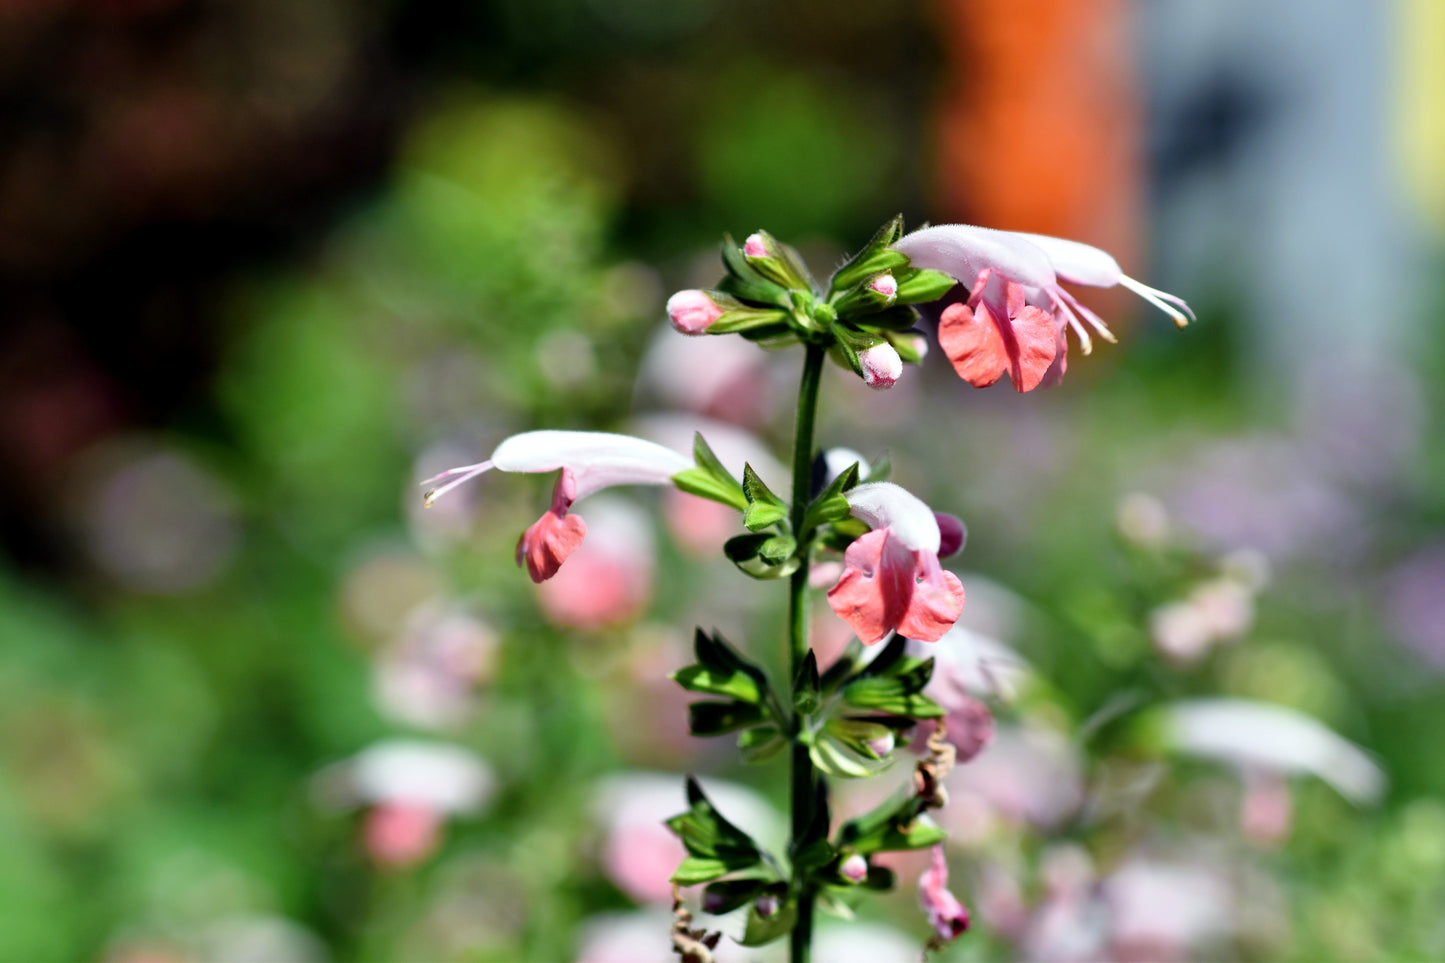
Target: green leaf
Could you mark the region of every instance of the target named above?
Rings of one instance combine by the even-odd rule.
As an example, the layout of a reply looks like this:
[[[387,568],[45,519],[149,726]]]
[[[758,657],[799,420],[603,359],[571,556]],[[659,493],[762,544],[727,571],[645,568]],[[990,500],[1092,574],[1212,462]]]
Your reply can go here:
[[[745,464],[742,488],[748,503],[744,516],[744,524],[750,530],[756,532],[787,518],[788,509],[785,503],[772,492],[752,468],[750,464]]]
[[[700,701],[689,704],[689,728],[692,735],[703,737],[725,734],[765,721],[767,717],[766,709],[756,704],[737,700],[723,701]]]
[[[898,353],[902,361],[907,364],[921,364],[925,356],[926,350],[926,342],[921,333],[913,329],[902,331],[883,331],[885,337]]]
[[[859,671],[858,678],[892,675],[906,655],[907,639],[895,633],[881,653]]]
[[[685,470],[673,476],[673,481],[681,490],[722,503],[744,511],[748,506],[748,502],[740,484],[722,464],[705,441],[701,433],[697,432],[694,437],[694,459],[697,467]]]
[[[791,899],[781,905],[772,916],[765,918],[758,914],[755,904],[749,912],[745,930],[738,942],[745,946],[761,946],[771,942],[792,931],[797,922],[798,912],[796,902]]]
[[[876,710],[917,719],[942,717],[944,710],[930,698],[910,689],[908,684],[895,677],[870,677],[856,680],[844,687],[842,695],[846,703],[857,708]]]
[[[740,307],[725,312],[707,328],[705,333],[711,335],[722,335],[740,333],[787,323],[788,313],[780,309],[771,309],[747,307]]]
[[[755,704],[762,700],[763,694],[754,679],[743,673],[712,669],[696,664],[679,669],[670,677],[688,691],[704,694],[727,696],[743,702]]]
[[[722,258],[729,275],[719,283],[719,289],[746,301],[770,304],[785,308],[790,305],[787,288],[763,277],[748,261],[741,249],[729,235],[725,235],[721,250]]]
[[[729,488],[701,469],[692,467],[672,476],[672,482],[681,491],[721,503],[739,510],[744,510],[748,506],[740,488]]]
[[[851,312],[847,317],[849,324],[854,326],[871,334],[888,334],[912,329],[918,322],[918,314],[912,307],[896,305],[885,309],[874,309]]]
[[[742,862],[736,857],[727,859],[690,856],[685,858],[669,879],[682,886],[688,886],[710,881],[752,864],[752,862]]]
[[[859,479],[859,464],[855,463],[836,477],[824,491],[818,495],[810,505],[805,515],[803,526],[804,534],[822,524],[840,521],[851,516],[851,508],[843,494],[857,486]]]
[[[667,825],[681,840],[688,853],[694,857],[719,861],[727,866],[722,872],[730,872],[761,862],[761,853],[750,836],[721,816],[706,797],[701,787],[694,778],[688,777],[686,785],[689,811],[667,820]]]
[[[792,554],[796,551],[796,540],[790,536],[772,535],[765,533],[734,536],[725,543],[724,552],[743,572],[757,579],[775,579],[788,576],[801,564],[799,559]]]
[[[754,900],[772,885],[769,879],[752,878],[727,880],[712,883],[705,888],[702,899],[702,907],[705,912],[715,915],[722,915],[729,913]]]
[[[909,304],[935,301],[942,297],[958,283],[954,278],[942,272],[926,269],[921,269],[907,278],[900,276],[896,298],[898,304]]]
[[[760,688],[767,688],[767,679],[765,671],[747,658],[723,636],[715,630],[710,636],[699,628],[695,634],[694,651],[700,663],[708,667],[726,670],[736,670],[746,673],[757,681]]]
[[[862,366],[857,351],[844,340],[840,338],[829,347],[829,356],[838,366],[850,370],[859,377],[863,376]]]
[[[925,848],[943,841],[947,834],[927,816],[921,814],[921,800],[909,793],[890,799],[873,810],[844,824],[838,832],[838,849],[849,849],[867,855],[875,852]]]
[[[909,259],[899,252],[891,250],[891,246],[903,235],[903,221],[901,215],[897,215],[881,227],[864,247],[844,264],[834,275],[830,282],[830,294],[848,290],[874,274],[906,265]]]
[[[769,688],[766,674],[762,668],[749,661],[719,634],[710,635],[699,628],[695,631],[694,650],[698,663],[685,667],[672,674],[672,678],[689,691],[732,697],[745,702],[763,703]]]
[[[773,565],[780,565],[791,559],[797,548],[797,541],[792,535],[780,534],[769,538],[758,547],[758,557]]]
[[[845,778],[865,778],[876,774],[891,764],[888,760],[880,760],[853,749],[825,730],[814,742],[810,749],[810,756],[815,766],[827,774]]]
[[[738,735],[738,748],[749,763],[760,763],[772,758],[790,744],[777,727],[772,725],[760,725],[745,730]]]
[[[817,663],[816,654],[810,649],[800,665],[794,680],[794,708],[797,713],[806,716],[816,712],[821,704],[821,683]]]

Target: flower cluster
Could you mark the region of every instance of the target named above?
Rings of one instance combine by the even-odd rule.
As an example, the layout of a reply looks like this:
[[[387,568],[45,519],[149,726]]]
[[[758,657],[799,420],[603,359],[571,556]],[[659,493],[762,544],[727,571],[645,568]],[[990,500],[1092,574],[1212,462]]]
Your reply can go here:
[[[517,560],[537,583],[551,579],[582,544],[588,524],[571,510],[581,499],[615,484],[663,485],[739,512],[743,532],[728,539],[722,551],[747,576],[789,585],[789,662],[786,686],[716,631],[696,630],[693,662],[671,676],[682,688],[701,697],[689,705],[689,731],[696,736],[735,734],[742,756],[756,763],[790,751],[794,829],[784,860],[723,816],[696,780],[687,781],[687,811],[666,821],[686,853],[669,882],[675,886],[705,885],[703,907],[717,913],[746,909],[743,945],[760,945],[788,933],[811,933],[804,921],[817,905],[843,913],[865,891],[892,888],[895,875],[873,856],[901,850],[933,850],[932,863],[918,885],[938,948],[968,929],[969,913],[948,888],[942,829],[928,815],[948,803],[943,781],[956,763],[977,757],[994,738],[993,715],[974,695],[985,677],[980,645],[944,658],[938,679],[930,650],[946,637],[963,639],[964,586],[941,562],[964,547],[964,525],[886,479],[887,471],[841,448],[817,455],[812,436],[821,367],[827,357],[878,390],[890,387],[927,354],[917,306],[956,295],[941,311],[937,339],[960,377],[980,388],[1008,373],[1017,391],[1027,391],[1063,376],[1066,357],[1065,330],[1072,329],[1086,354],[1095,335],[1114,340],[1106,324],[1065,289],[1064,283],[1131,289],[1184,324],[1189,310],[1181,300],[1126,277],[1109,254],[1076,242],[960,225],[938,226],[904,235],[901,218],[894,218],[820,287],[794,249],[761,231],[721,248],[725,274],[714,289],[679,291],[666,304],[672,327],[688,336],[733,334],[767,347],[802,345],[805,350],[792,476],[785,488],[765,459],[753,458],[735,475],[698,432],[691,455],[631,435],[578,431],[533,431],[507,438],[486,461],[446,471],[430,481],[427,504],[483,472],[558,472],[550,506],[519,538]],[[911,740],[923,753],[910,791],[838,824],[830,818],[827,785],[814,772],[840,778],[869,777],[890,764],[926,720],[933,735]],[[827,603],[858,639],[826,666],[808,644],[806,595],[811,585],[827,589]],[[680,953],[705,958],[716,943],[678,903],[674,936]],[[813,582],[809,571],[816,561],[838,573]]]

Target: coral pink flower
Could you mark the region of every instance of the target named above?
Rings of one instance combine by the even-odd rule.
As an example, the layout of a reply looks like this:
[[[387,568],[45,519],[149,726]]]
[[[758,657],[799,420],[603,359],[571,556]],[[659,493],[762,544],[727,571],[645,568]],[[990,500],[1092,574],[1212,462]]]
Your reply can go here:
[[[1001,231],[967,225],[939,225],[908,234],[893,245],[916,266],[945,272],[971,289],[967,302],[946,307],[940,321],[940,343],[961,378],[979,388],[995,383],[1006,370],[1019,392],[1035,389],[1052,370],[1061,376],[1065,365],[1064,327],[1072,327],[1086,355],[1093,345],[1088,327],[1110,342],[1115,339],[1105,323],[1064,289],[1061,282],[1100,287],[1125,286],[1170,315],[1182,327],[1192,315],[1184,301],[1126,276],[1112,256],[1099,249],[1077,242],[1041,235]]]
[[[919,881],[920,902],[930,924],[937,936],[937,942],[944,944],[951,942],[968,929],[970,924],[968,911],[948,889],[948,869],[943,848],[941,845],[933,847],[931,867],[924,872]]]
[[[941,568],[938,557],[942,537],[934,514],[924,503],[899,486],[889,483],[870,483],[855,487],[845,495],[854,514],[873,530],[853,542],[844,555],[845,571],[828,595],[829,605],[847,622],[864,644],[876,644],[895,630],[906,637],[931,642],[940,638],[958,619],[964,603],[964,590],[957,577]]]
[[[518,434],[503,441],[486,462],[447,470],[424,484],[446,483],[426,494],[427,505],[457,486],[489,470],[538,473],[562,469],[549,510],[523,534],[517,548],[518,565],[525,564],[532,579],[539,583],[553,576],[564,561],[581,543],[587,529],[584,520],[568,513],[574,502],[605,488],[623,484],[669,484],[673,475],[692,467],[692,460],[661,445],[631,436],[597,432],[543,430]]]

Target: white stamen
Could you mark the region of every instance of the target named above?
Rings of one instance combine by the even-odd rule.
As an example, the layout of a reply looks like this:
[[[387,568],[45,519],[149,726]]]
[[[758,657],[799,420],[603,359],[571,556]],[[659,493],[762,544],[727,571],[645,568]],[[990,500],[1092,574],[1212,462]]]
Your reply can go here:
[[[493,468],[493,462],[489,460],[477,464],[450,469],[425,481],[422,485],[431,485],[460,473],[460,476],[437,488],[427,491],[424,495],[424,507],[431,507],[436,500],[454,488]]]
[[[1193,317],[1193,313],[1183,301],[1175,296],[1148,286],[1127,276],[1122,276],[1120,283],[1141,296],[1170,316],[1179,328],[1185,327]],[[1182,311],[1167,302],[1166,300],[1177,302]],[[1189,313],[1187,318],[1185,312]]]

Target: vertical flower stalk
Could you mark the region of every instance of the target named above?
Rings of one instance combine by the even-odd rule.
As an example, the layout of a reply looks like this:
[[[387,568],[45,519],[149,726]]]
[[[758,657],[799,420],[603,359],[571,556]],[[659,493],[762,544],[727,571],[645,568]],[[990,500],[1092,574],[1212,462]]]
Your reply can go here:
[[[825,350],[810,344],[806,350],[795,422],[793,461],[793,486],[790,519],[794,532],[802,532],[811,496],[810,485],[818,396]],[[808,746],[799,738],[801,725],[798,710],[793,708],[790,780],[791,832],[793,841],[804,837],[812,819],[820,787]],[[799,565],[789,579],[789,677],[796,683],[810,650],[808,597],[811,545],[806,539],[798,545]],[[798,921],[790,937],[790,960],[794,963],[807,963],[810,952],[815,897],[806,878],[801,878],[795,863],[793,884],[798,894]],[[797,694],[794,689],[790,703],[797,707]]]

